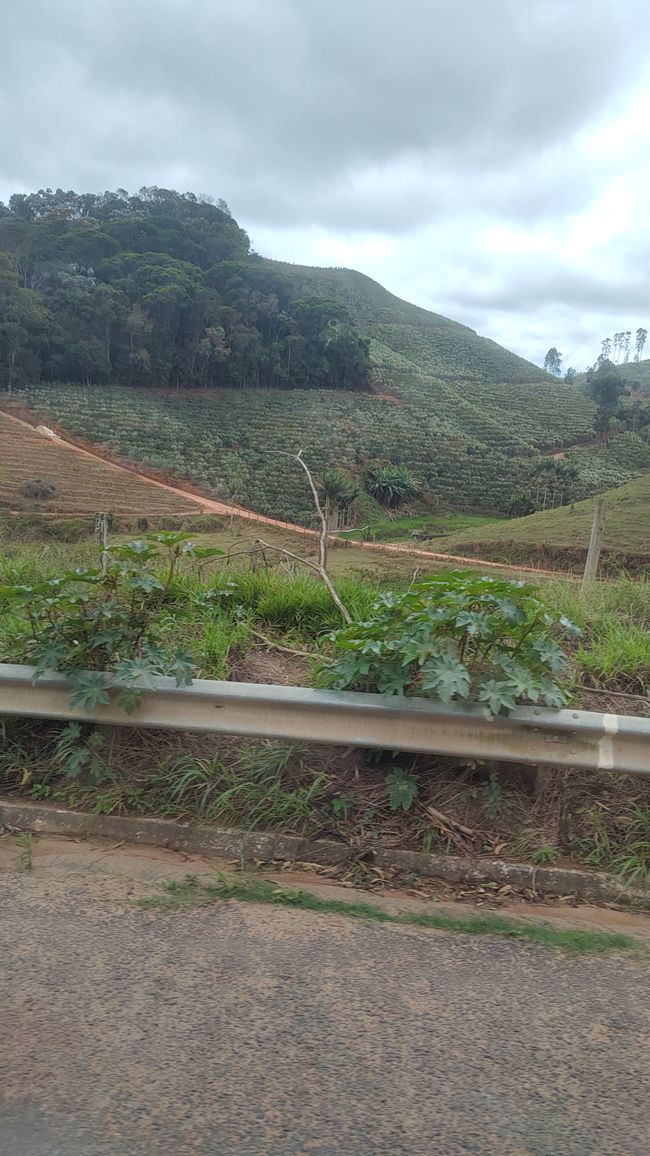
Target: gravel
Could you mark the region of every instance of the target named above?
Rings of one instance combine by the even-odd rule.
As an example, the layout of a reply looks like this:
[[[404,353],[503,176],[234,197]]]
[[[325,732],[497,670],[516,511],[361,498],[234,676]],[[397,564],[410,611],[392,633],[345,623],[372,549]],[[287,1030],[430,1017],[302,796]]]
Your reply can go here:
[[[647,966],[617,957],[567,959],[550,951],[501,940],[361,924],[334,916],[230,902],[173,914],[133,906],[137,889],[120,879],[78,876],[43,878],[9,871],[3,875],[2,954],[2,1054],[0,1074],[5,1100],[0,1121],[0,1151],[17,1156],[149,1156],[153,1153],[264,1156],[427,1153],[562,1154],[645,1154],[650,1148],[650,1089],[646,1061],[650,1039],[650,986]]]

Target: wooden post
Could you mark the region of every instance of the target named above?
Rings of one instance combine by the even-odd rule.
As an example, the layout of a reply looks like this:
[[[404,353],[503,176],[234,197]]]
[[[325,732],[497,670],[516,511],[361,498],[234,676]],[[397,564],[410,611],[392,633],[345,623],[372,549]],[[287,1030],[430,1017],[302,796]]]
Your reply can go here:
[[[583,576],[581,590],[584,592],[588,585],[596,579],[605,526],[605,497],[597,497],[588,552]]]
[[[108,558],[107,548],[108,544],[108,514],[104,513],[95,513],[95,531],[100,551],[100,557],[102,573],[106,573]]]

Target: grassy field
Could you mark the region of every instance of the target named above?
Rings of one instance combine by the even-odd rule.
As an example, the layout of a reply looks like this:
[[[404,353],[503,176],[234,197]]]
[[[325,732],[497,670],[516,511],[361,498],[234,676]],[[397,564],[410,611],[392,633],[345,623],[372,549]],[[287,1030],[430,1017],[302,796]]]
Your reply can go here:
[[[590,499],[568,507],[536,513],[524,518],[486,524],[478,528],[457,533],[441,541],[440,548],[458,552],[467,551],[482,557],[503,561],[522,562],[525,558],[533,565],[548,562],[568,568],[584,563],[593,518],[594,502]],[[643,570],[650,567],[650,473],[646,473],[635,480],[606,494],[605,554],[610,556],[612,564]]]
[[[37,432],[16,423],[0,412],[0,508],[34,514],[91,515],[98,511],[107,511],[127,517],[177,515],[199,509],[195,504],[151,484],[144,479],[115,469],[107,463],[78,454]],[[53,495],[48,500],[26,497],[22,488],[37,478],[52,483],[55,488]]]

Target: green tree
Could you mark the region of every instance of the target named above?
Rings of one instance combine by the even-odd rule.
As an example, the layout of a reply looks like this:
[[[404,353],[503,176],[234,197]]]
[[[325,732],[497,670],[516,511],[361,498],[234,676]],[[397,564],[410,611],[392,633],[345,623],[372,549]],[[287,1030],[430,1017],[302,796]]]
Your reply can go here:
[[[547,352],[544,361],[544,369],[549,373],[558,378],[561,374],[561,370],[562,354],[558,351],[556,347],[551,347]]]
[[[318,487],[328,530],[337,529],[340,514],[350,508],[358,495],[358,485],[340,468],[324,471]]]
[[[618,401],[625,390],[624,382],[611,361],[603,360],[597,369],[590,369],[587,374],[586,387],[587,394],[596,402],[598,408],[611,415],[614,413]]]
[[[43,357],[53,328],[53,319],[36,294],[31,290],[22,288],[6,254],[0,253],[0,385],[10,392],[14,387],[40,375]]]
[[[8,206],[0,205],[0,250],[6,254],[2,278],[13,272],[12,297],[3,314],[3,351],[12,369],[2,371],[11,384],[20,380],[55,380],[62,377],[83,382],[238,388],[244,387],[366,389],[370,378],[368,342],[361,337],[343,303],[316,295],[295,300],[291,281],[251,253],[249,240],[224,203],[151,185],[132,195],[121,189],[100,194],[78,194],[72,190],[44,189],[11,197]],[[40,342],[34,341],[39,302],[52,321],[49,336]],[[36,293],[36,299],[16,296],[18,289]]]

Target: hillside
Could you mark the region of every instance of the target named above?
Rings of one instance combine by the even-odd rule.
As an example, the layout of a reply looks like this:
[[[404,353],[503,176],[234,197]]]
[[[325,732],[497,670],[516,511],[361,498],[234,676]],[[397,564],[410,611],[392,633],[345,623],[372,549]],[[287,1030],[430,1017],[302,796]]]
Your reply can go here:
[[[322,268],[296,265],[275,261],[263,261],[269,266],[294,282],[300,295],[316,294],[342,300],[361,329],[372,340],[375,364],[381,365],[385,355],[391,369],[415,367],[456,383],[466,379],[479,378],[483,381],[527,384],[543,382],[551,386],[554,380],[541,368],[508,351],[493,341],[479,336],[471,328],[398,298],[363,273],[345,268]],[[567,391],[565,386],[560,393],[566,399]]]
[[[635,390],[639,389],[643,395],[650,396],[650,359],[644,359],[638,362],[629,362],[616,367],[619,374],[624,380],[627,386]]]
[[[439,549],[463,551],[498,561],[518,562],[525,559],[532,564],[557,564],[578,567],[584,563],[593,518],[594,502],[590,499],[568,507],[536,513],[524,518],[486,524],[477,529],[463,532],[438,540]],[[627,566],[633,572],[650,568],[650,473],[645,473],[626,485],[606,492],[606,515],[604,545],[604,558],[617,567]]]
[[[231,497],[261,513],[302,522],[314,517],[309,493],[299,467],[275,456],[273,450],[305,451],[306,459],[318,474],[338,465],[361,478],[369,461],[387,459],[407,466],[415,473],[424,501],[465,509],[506,510],[513,494],[530,486],[531,470],[545,462],[536,453],[545,423],[555,431],[556,444],[560,444],[560,428],[573,439],[586,431],[589,418],[570,398],[564,413],[557,386],[541,383],[531,398],[529,386],[492,386],[467,379],[460,387],[411,371],[390,378],[393,396],[314,391],[161,391],[51,385],[25,390],[21,397],[38,413],[58,421],[63,428],[132,459],[195,481],[218,499]]]
[[[131,196],[121,191],[99,195],[49,190],[14,196],[0,211],[0,310],[17,319],[6,340],[0,332],[0,382],[39,413],[92,442],[197,483],[214,497],[231,497],[263,513],[303,522],[314,515],[303,476],[270,452],[302,450],[317,472],[342,466],[361,482],[369,465],[385,461],[411,469],[425,505],[508,513],[513,498],[543,503],[546,491],[557,502],[584,497],[597,487],[581,459],[573,471],[539,454],[583,443],[592,436],[594,407],[582,392],[452,320],[404,302],[361,273],[343,269],[314,269],[266,260],[252,253],[247,237],[223,203],[151,187]],[[624,482],[635,472],[614,462],[606,483]]]
[[[158,487],[132,474],[89,456],[74,452],[60,443],[0,413],[0,508],[25,514],[81,516],[103,511],[127,517],[174,515],[201,511],[200,505]],[[41,496],[25,494],[24,489],[37,480],[55,488],[49,498],[41,488]]]

